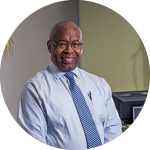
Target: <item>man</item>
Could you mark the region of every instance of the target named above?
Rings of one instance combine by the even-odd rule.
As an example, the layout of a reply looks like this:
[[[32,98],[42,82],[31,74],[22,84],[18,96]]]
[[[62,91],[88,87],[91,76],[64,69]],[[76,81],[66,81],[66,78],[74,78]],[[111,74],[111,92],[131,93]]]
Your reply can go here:
[[[121,122],[117,113],[111,94],[112,94],[109,86],[105,80],[89,73],[77,67],[81,58],[82,50],[82,34],[80,29],[74,23],[65,21],[57,24],[51,29],[50,38],[47,43],[48,49],[51,56],[51,63],[46,69],[39,72],[24,85],[20,98],[18,106],[18,122],[23,129],[36,139],[48,145],[60,148],[74,150],[87,149],[99,146],[112,140],[121,134]]]

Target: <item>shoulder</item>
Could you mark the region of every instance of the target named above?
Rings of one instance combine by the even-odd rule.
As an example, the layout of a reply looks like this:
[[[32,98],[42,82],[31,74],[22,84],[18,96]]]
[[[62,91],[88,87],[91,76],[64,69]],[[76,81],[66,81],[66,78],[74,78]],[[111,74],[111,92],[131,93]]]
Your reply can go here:
[[[102,77],[100,77],[91,73],[88,72],[82,69],[78,68],[79,69],[79,73],[83,80],[84,78],[86,82],[87,81],[86,83],[89,84],[89,83],[96,86],[98,88],[99,88],[104,91],[111,91],[111,89],[109,85],[106,80]]]
[[[79,73],[83,78],[87,78],[91,80],[92,81],[98,83],[96,82],[103,84],[107,84],[106,80],[102,77],[100,77],[91,73],[88,72],[82,69],[78,68],[79,72]]]
[[[51,73],[48,69],[48,68],[45,69],[40,71],[35,74],[35,76],[34,76],[27,81],[23,87],[30,88],[40,88],[40,87],[45,85],[47,83],[47,79],[51,76]]]

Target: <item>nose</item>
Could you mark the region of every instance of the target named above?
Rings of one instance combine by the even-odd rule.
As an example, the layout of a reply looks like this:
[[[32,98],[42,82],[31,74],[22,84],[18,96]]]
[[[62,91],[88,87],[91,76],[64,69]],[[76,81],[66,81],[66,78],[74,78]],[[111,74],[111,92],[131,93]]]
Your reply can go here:
[[[68,46],[64,51],[69,54],[74,53],[74,51],[71,46],[71,44],[68,44]]]

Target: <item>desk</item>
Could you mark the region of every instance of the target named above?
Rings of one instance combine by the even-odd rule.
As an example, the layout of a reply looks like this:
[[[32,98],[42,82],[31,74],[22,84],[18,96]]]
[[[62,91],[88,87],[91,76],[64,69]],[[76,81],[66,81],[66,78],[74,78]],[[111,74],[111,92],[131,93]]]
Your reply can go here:
[[[126,131],[130,126],[130,124],[126,124],[128,125],[122,125],[122,132]]]

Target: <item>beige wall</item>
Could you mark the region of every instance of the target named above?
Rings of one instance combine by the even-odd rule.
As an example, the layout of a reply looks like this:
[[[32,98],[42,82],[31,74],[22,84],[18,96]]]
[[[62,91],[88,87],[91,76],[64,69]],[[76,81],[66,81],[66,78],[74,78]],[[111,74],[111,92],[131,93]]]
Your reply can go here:
[[[36,74],[36,72],[37,72],[47,67],[47,66],[50,62],[50,55],[48,52],[46,43],[49,37],[49,34],[51,29],[54,24],[60,21],[68,20],[78,24],[77,0],[71,0],[73,1],[61,2],[55,3],[47,6],[39,10],[32,14],[21,23],[16,29],[13,34],[17,42],[13,45],[14,55],[10,57],[8,61],[4,55],[1,62],[1,85],[3,96],[9,110],[14,118],[16,119],[17,104],[22,88],[26,81]]]
[[[143,44],[139,36],[132,26],[123,18],[118,14],[111,10],[101,5],[95,3],[82,1],[80,3],[80,9],[81,29],[83,33],[83,43],[82,68],[89,72],[90,72],[99,76],[105,78],[110,85],[113,91],[129,91],[148,90],[149,82],[149,65],[147,55]]]

